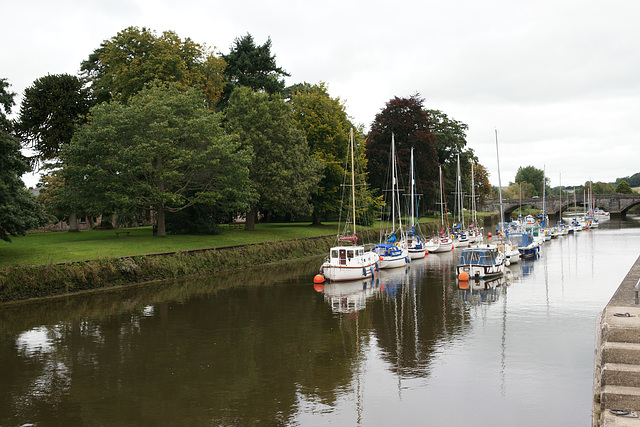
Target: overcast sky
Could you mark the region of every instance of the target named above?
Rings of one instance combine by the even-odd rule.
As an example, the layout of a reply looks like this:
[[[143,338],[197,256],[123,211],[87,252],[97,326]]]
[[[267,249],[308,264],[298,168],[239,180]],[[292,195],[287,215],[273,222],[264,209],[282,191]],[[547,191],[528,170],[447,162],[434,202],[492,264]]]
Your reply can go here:
[[[580,185],[588,180],[608,182],[640,172],[640,2],[633,0],[590,1],[542,0],[521,2],[492,0],[436,1],[334,1],[312,2],[284,0],[205,1],[125,0],[23,0],[2,4],[0,74],[19,95],[38,78],[50,74],[77,74],[82,61],[105,41],[129,26],[147,27],[161,34],[166,29],[227,54],[235,38],[251,33],[258,45],[270,38],[277,63],[291,74],[286,84],[325,82],[332,97],[341,97],[354,121],[368,127],[389,99],[420,93],[427,109],[436,109],[469,126],[467,142],[490,173],[491,184],[498,185],[495,129],[498,133],[502,185],[514,180],[518,167],[530,165],[545,170],[553,185]],[[38,181],[25,177],[28,186]]]

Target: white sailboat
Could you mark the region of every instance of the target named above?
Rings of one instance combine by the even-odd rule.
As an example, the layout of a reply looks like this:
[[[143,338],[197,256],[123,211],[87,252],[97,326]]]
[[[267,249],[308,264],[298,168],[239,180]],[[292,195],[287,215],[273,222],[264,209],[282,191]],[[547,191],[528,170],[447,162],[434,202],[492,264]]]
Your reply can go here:
[[[440,197],[440,203],[441,229],[440,234],[432,237],[426,244],[426,249],[431,253],[449,252],[454,249],[453,241],[450,236],[447,222],[446,234],[445,232],[444,217],[444,209],[446,209],[444,199],[444,190],[442,170],[440,165],[439,169]]]
[[[474,173],[474,165],[471,161],[471,181],[472,189],[471,202],[472,216],[471,223],[467,231],[470,243],[482,243],[483,239],[483,227],[478,227],[477,211],[476,204],[475,192]]]
[[[469,246],[470,241],[468,236],[464,227],[463,197],[460,164],[460,156],[458,152],[457,159],[457,171],[456,194],[456,198],[454,214],[457,210],[458,221],[454,228],[453,236],[454,243],[454,247],[465,247]]]
[[[509,232],[505,230],[504,213],[502,194],[500,167],[499,157],[498,142],[497,129],[495,130],[496,148],[499,186],[500,214],[501,221],[498,236],[494,241],[499,251],[504,254],[505,259],[508,264],[519,262],[521,253],[516,242],[514,243],[513,239],[508,238]]]
[[[378,256],[371,251],[367,251],[363,245],[357,245],[356,226],[356,215],[354,151],[354,144],[353,129],[350,133],[351,180],[351,221],[353,225],[353,234],[350,236],[338,236],[339,245],[332,247],[328,257],[322,265],[320,279],[325,279],[331,281],[348,281],[368,278],[374,275],[378,270]],[[345,245],[341,242],[351,242],[351,245]]]
[[[395,152],[395,143],[394,136],[392,133],[391,153],[391,230],[387,237],[386,241],[378,244],[374,246],[373,250],[379,257],[379,265],[380,269],[403,267],[410,262],[407,240],[402,229],[402,222],[399,210],[399,200],[397,199],[398,189]],[[398,227],[396,230],[396,217],[398,221]]]
[[[411,230],[406,233],[406,240],[410,259],[415,259],[424,258],[426,255],[426,251],[425,242],[419,227],[419,222],[416,228],[417,206],[417,200],[415,192],[416,188],[415,182],[414,159],[413,153],[415,148],[411,147],[411,163],[410,180],[411,178],[410,203]]]

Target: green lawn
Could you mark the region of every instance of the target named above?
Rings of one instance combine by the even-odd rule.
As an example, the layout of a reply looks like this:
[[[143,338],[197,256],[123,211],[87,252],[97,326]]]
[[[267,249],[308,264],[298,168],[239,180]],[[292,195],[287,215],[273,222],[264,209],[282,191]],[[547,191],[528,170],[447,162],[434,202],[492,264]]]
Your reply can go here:
[[[152,236],[152,227],[145,227],[110,230],[89,230],[76,233],[62,232],[36,233],[13,238],[11,243],[0,241],[0,267],[16,265],[31,265],[124,256],[178,251],[240,244],[244,244],[337,234],[337,223],[325,223],[317,227],[302,223],[285,224],[257,224],[254,232],[248,232],[241,230],[226,230],[220,235],[170,235],[164,238]],[[117,237],[116,232],[129,231],[130,235]]]

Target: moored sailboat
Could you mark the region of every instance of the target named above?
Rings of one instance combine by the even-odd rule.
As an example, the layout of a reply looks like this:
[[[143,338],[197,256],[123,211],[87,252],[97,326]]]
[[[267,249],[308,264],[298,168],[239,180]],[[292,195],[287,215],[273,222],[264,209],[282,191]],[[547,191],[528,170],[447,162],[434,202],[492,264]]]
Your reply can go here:
[[[446,209],[444,198],[443,179],[441,167],[439,167],[440,187],[440,204],[441,230],[439,235],[432,236],[426,244],[426,249],[431,253],[451,252],[454,248],[453,242],[450,236],[448,225],[448,220],[447,223],[446,233],[445,230],[445,219],[444,209]]]
[[[350,133],[351,180],[351,222],[353,225],[353,235],[343,235],[338,237],[339,245],[335,246],[330,249],[329,255],[321,267],[321,277],[330,281],[348,281],[362,279],[373,276],[378,270],[378,256],[371,251],[367,251],[363,245],[357,245],[356,226],[355,172],[354,161],[354,144],[353,129]],[[345,245],[345,243],[350,241],[351,245]]]
[[[408,243],[403,230],[401,216],[399,212],[399,200],[396,199],[398,189],[395,153],[395,141],[394,136],[392,133],[391,152],[391,210],[390,214],[391,220],[391,230],[387,236],[387,240],[374,246],[373,250],[379,257],[379,265],[380,269],[402,267],[409,263],[409,258]],[[398,228],[396,228],[396,217],[398,221]]]
[[[417,197],[415,193],[416,188],[415,179],[413,148],[412,146],[411,153],[411,168],[410,175],[411,185],[410,202],[411,230],[406,233],[406,240],[410,259],[418,259],[426,256],[425,240],[420,230],[419,221],[416,221],[417,215]]]

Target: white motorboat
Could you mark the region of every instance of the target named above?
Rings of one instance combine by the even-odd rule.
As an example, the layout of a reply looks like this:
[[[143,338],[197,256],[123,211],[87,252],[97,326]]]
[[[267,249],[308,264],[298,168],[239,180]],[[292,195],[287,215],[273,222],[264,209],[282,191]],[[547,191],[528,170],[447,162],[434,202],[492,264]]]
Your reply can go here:
[[[480,279],[485,279],[497,276],[503,274],[505,266],[506,260],[503,254],[498,249],[496,245],[484,245],[481,247],[466,248],[461,252],[458,263],[456,267],[456,272],[459,280]],[[466,273],[467,277],[462,273]]]

